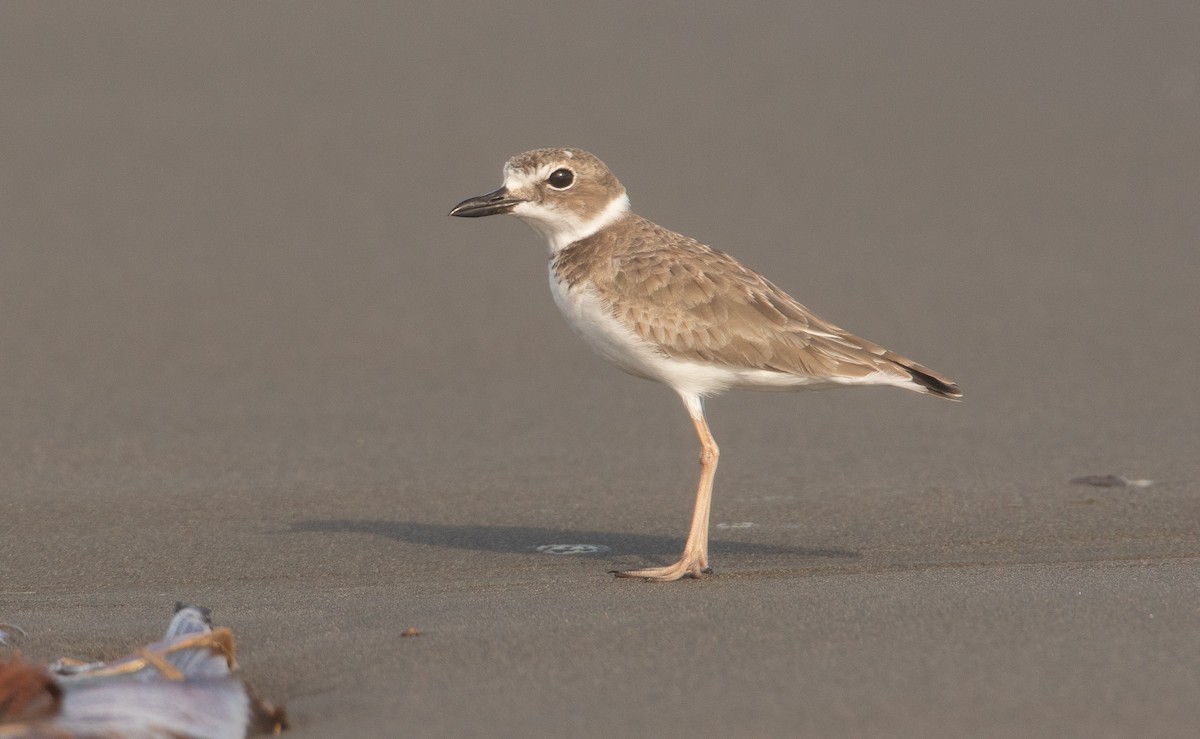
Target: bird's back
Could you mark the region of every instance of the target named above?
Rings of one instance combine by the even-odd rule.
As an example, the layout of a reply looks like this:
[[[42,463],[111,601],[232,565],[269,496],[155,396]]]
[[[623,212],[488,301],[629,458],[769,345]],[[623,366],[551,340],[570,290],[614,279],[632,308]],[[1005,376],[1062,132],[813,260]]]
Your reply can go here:
[[[754,271],[724,253],[630,213],[613,224],[560,250],[551,261],[552,274],[566,289],[592,291],[613,318],[668,359],[745,371],[746,387],[786,387],[793,377],[796,387],[856,384],[891,384],[947,398],[961,397],[956,385],[946,377],[822,319]]]

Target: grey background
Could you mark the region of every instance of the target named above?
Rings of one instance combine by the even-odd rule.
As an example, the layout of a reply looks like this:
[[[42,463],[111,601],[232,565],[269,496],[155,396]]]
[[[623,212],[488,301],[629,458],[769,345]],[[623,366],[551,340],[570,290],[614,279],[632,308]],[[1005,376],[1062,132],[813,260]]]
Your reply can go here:
[[[206,604],[237,634],[245,674],[264,696],[287,703],[299,736],[1193,736],[1199,717],[1200,402],[1193,384],[1200,361],[1200,8],[1193,2],[1031,3],[653,4],[6,3],[0,14],[0,620],[24,627],[26,656],[114,656],[159,633],[176,598]],[[607,569],[672,561],[685,533],[697,471],[694,433],[672,392],[609,368],[572,337],[547,295],[543,245],[512,219],[465,222],[444,215],[460,199],[496,188],[506,157],[537,146],[579,146],[600,155],[624,181],[638,213],[735,254],[825,317],[954,377],[967,395],[959,406],[886,389],[798,395],[736,393],[709,403],[710,422],[723,451],[714,500],[713,578],[662,586],[611,579]],[[1155,480],[1145,488],[1094,488],[1067,483],[1087,473]],[[551,557],[534,548],[563,542],[609,546],[599,557]]]

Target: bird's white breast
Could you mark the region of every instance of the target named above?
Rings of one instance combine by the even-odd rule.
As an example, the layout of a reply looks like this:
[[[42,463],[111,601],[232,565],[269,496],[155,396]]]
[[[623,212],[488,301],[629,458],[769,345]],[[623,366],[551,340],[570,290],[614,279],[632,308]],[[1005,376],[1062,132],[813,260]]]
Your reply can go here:
[[[558,279],[551,265],[550,274],[550,285],[553,298],[573,330],[598,354],[630,374],[663,383],[685,395],[705,396],[720,392],[738,383],[738,373],[730,368],[670,358],[619,321],[601,298],[584,283],[573,287]]]

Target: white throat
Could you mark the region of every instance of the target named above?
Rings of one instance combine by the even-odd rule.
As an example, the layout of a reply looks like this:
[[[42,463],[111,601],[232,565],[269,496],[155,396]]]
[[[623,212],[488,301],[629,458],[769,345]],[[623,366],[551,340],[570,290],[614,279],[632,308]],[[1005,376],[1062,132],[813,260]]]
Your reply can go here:
[[[614,222],[630,211],[630,203],[627,195],[623,193],[611,200],[601,212],[591,219],[584,220],[574,213],[533,202],[524,202],[516,206],[511,212],[529,225],[535,231],[546,239],[550,257],[570,244],[592,235]]]

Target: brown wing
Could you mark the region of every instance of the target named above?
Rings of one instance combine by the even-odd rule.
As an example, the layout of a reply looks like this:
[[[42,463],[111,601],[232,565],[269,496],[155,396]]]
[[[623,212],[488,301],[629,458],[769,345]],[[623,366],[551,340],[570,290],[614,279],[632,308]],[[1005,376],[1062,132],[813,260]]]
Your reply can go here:
[[[952,396],[958,391],[949,380],[880,346],[853,335],[814,314],[770,282],[727,255],[633,215],[623,223],[619,242],[610,229],[566,248],[555,261],[556,270],[572,283],[584,278],[612,307],[614,316],[669,357],[816,377],[861,377],[881,372],[912,380],[933,394]]]

